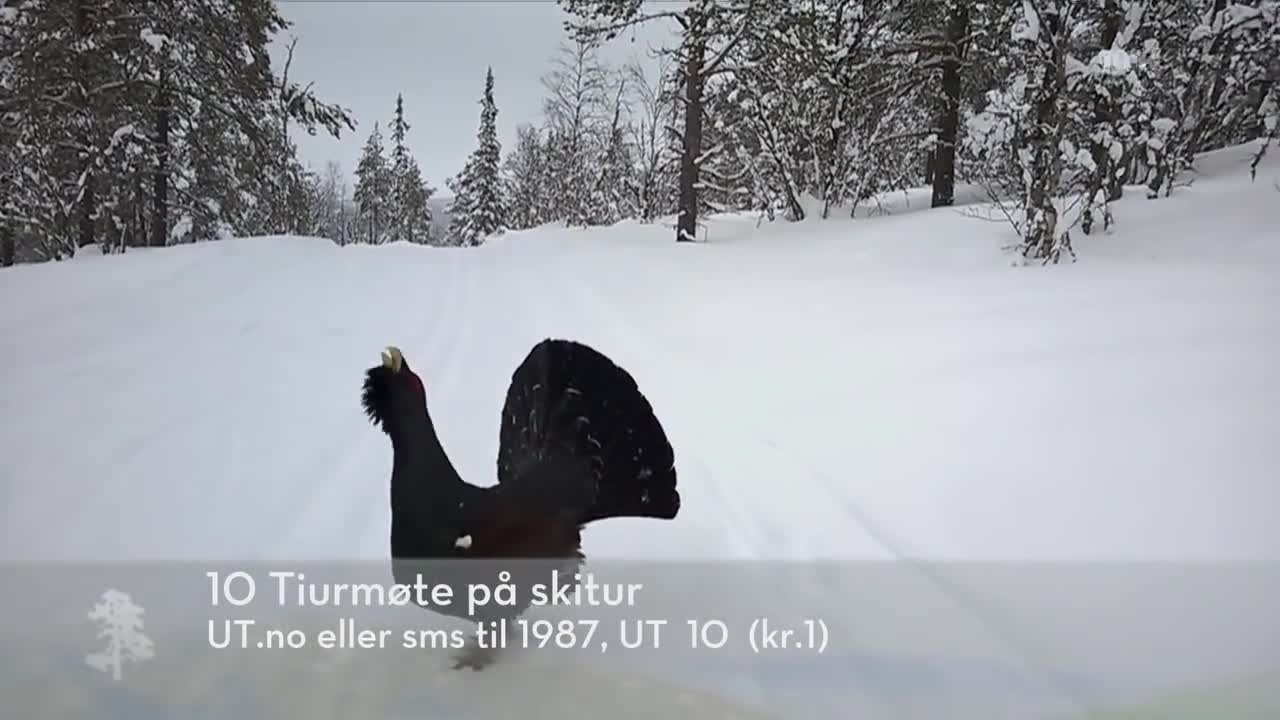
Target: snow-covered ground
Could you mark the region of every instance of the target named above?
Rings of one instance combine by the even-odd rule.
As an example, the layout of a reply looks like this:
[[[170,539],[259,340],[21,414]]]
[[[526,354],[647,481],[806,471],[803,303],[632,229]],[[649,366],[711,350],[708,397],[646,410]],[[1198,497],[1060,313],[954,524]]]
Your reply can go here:
[[[676,522],[612,520],[587,530],[588,559],[801,561],[1171,561],[1280,560],[1280,163],[1268,162],[1251,183],[1247,147],[1203,158],[1194,185],[1155,203],[1136,189],[1116,207],[1118,225],[1109,236],[1075,236],[1080,262],[1056,267],[1011,267],[1007,226],[964,217],[964,209],[922,210],[923,195],[897,200],[888,216],[757,225],[755,216],[713,218],[705,244],[673,244],[669,227],[631,223],[590,231],[549,228],[509,234],[480,249],[337,246],[315,238],[254,238],[106,257],[87,252],[71,262],[0,270],[0,357],[0,559],[15,562],[169,560],[243,562],[383,559],[387,553],[390,446],[358,408],[361,377],[385,345],[398,345],[423,376],[442,441],[464,477],[485,485],[494,477],[499,411],[511,372],[535,342],[550,335],[590,342],[632,371],[665,423],[677,454],[684,508]],[[1078,692],[1054,707],[1088,705]],[[753,698],[769,709],[768,691]]]

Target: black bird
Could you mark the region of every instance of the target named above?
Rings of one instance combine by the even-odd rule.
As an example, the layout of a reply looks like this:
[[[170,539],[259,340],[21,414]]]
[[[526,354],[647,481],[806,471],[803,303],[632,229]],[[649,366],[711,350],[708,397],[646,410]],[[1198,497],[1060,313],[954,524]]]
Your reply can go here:
[[[393,450],[390,550],[393,576],[397,584],[450,584],[454,599],[447,605],[429,604],[424,607],[449,616],[481,622],[507,622],[523,613],[530,605],[529,582],[549,583],[551,569],[570,581],[582,563],[581,528],[591,522],[620,517],[674,520],[680,508],[673,449],[658,418],[631,375],[597,350],[572,340],[548,339],[536,344],[512,375],[501,416],[496,485],[481,487],[462,480],[440,443],[428,408],[424,384],[397,347],[386,348],[380,365],[367,370],[361,403],[370,420],[389,436]],[[498,570],[507,570],[520,591],[513,605],[488,605],[468,613],[467,584],[496,584]],[[454,664],[480,669],[493,660],[493,654],[473,647]]]

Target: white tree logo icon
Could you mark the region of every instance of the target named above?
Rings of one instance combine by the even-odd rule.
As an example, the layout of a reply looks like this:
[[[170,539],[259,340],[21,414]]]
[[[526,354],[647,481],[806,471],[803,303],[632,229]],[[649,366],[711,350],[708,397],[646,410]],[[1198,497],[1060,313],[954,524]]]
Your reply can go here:
[[[107,647],[101,652],[88,654],[85,659],[88,665],[102,672],[111,671],[114,683],[122,680],[122,666],[125,661],[141,662],[154,657],[152,641],[142,633],[144,609],[135,603],[127,593],[112,589],[103,593],[99,602],[88,614],[88,618],[97,622],[101,627],[97,637],[107,639]]]

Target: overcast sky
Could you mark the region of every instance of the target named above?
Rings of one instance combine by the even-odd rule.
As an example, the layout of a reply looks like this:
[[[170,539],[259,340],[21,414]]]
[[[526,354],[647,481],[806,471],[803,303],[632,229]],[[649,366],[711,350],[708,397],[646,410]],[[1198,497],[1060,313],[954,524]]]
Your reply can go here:
[[[277,39],[276,61],[281,69],[288,35],[298,36],[290,80],[313,83],[318,97],[348,107],[358,123],[356,132],[337,140],[322,133],[313,138],[299,132],[297,140],[302,161],[320,167],[330,160],[338,160],[351,183],[353,170],[375,120],[385,130],[392,117],[397,93],[403,93],[409,130],[408,143],[420,165],[425,179],[437,188],[437,196],[448,194],[444,179],[458,172],[475,145],[486,67],[493,66],[498,129],[504,152],[513,145],[517,124],[538,121],[544,91],[540,82],[563,38],[564,13],[553,0],[429,0],[380,2],[373,0],[280,0],[281,14],[294,25]],[[671,27],[660,21],[634,34],[621,36],[604,49],[602,56],[611,63],[620,63],[634,56],[646,60],[647,48],[671,41]]]

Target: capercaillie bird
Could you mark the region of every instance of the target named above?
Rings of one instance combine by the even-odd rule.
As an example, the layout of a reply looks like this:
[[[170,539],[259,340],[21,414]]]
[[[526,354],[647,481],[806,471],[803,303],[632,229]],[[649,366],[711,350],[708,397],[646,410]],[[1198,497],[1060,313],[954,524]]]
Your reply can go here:
[[[580,530],[590,523],[622,517],[674,520],[680,509],[674,451],[649,401],[628,372],[591,346],[569,340],[547,339],[534,346],[512,375],[501,414],[496,483],[488,487],[469,483],[460,476],[443,448],[428,406],[425,384],[397,347],[386,348],[380,365],[367,369],[361,403],[370,420],[390,438],[394,457],[390,483],[392,576],[398,584],[450,584],[454,598],[465,597],[467,583],[493,583],[500,568],[509,571],[522,591],[513,605],[486,605],[471,612],[466,602],[426,606],[432,611],[477,622],[508,621],[523,614],[530,605],[528,582],[545,582],[551,569],[571,579],[584,560]],[[481,669],[495,658],[473,646],[453,666]]]

